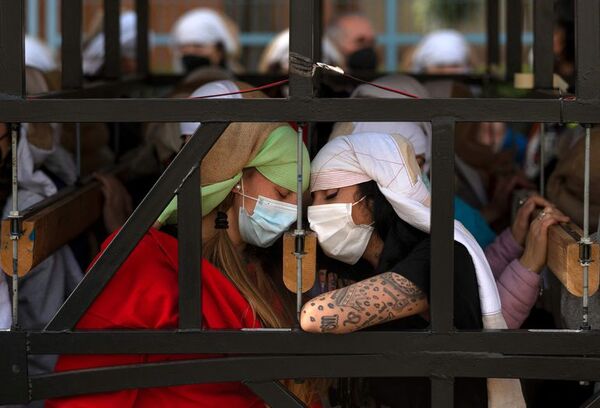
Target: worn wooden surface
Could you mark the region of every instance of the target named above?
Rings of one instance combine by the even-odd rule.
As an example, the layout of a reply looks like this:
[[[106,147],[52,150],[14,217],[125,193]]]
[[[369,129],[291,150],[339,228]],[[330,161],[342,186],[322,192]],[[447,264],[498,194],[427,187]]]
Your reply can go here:
[[[93,181],[53,202],[47,206],[25,214],[22,223],[23,234],[18,242],[18,276],[23,276],[57,250],[79,235],[102,216],[103,196],[99,182]],[[10,220],[3,220],[1,228],[0,249],[0,264],[6,274],[12,275],[12,241],[10,237]],[[42,203],[37,203],[36,207],[40,207]]]
[[[568,223],[550,227],[548,234],[548,256],[547,263],[548,267],[572,295],[581,297],[583,294],[583,269],[579,261],[580,253],[580,247],[579,242],[581,238],[582,230],[576,225],[572,223]],[[593,295],[598,289],[599,285],[600,267],[600,245],[596,243],[592,245],[592,262],[589,268],[589,296]]]
[[[283,238],[283,280],[287,289],[296,293],[297,281],[297,261],[294,254],[295,250],[295,238],[292,232],[286,232]],[[305,241],[305,254],[303,258],[302,279],[302,292],[304,293],[311,289],[314,285],[316,276],[316,262],[317,238],[315,232],[307,231]]]

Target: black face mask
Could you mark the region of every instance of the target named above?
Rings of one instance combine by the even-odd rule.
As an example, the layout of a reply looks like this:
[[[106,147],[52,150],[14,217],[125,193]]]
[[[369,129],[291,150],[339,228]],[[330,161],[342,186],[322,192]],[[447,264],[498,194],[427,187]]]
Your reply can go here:
[[[378,62],[378,58],[374,47],[366,47],[356,51],[348,56],[347,61],[348,66],[351,71],[373,71],[377,68]]]
[[[197,69],[210,66],[211,62],[209,58],[203,56],[191,55],[183,55],[181,61],[187,74]]]

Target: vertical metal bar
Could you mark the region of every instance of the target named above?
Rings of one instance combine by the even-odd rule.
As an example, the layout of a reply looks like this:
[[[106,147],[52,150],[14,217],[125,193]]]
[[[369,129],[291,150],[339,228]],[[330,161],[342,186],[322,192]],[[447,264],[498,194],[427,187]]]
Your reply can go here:
[[[62,79],[61,84],[63,89],[81,88],[82,84],[83,73],[82,72],[82,51],[81,47],[82,29],[82,0],[62,0],[61,9],[61,30],[62,38],[61,53],[62,65]]]
[[[179,283],[179,329],[201,329],[202,325],[201,296],[202,222],[202,204],[200,176],[200,165],[198,164],[190,173],[178,193],[178,259],[179,271],[178,275]]]
[[[453,330],[454,298],[454,176],[454,139],[455,121],[450,118],[439,118],[432,122],[432,200],[431,223],[431,269],[430,296],[431,326],[432,330],[438,332],[447,332]]]
[[[195,134],[179,153],[129,218],[121,230],[107,247],[102,256],[98,258],[52,320],[44,330],[65,330],[73,328],[95,299],[155,221],[172,198],[173,192],[177,190],[182,182],[209,151],[228,125],[220,123],[206,123],[197,130]]]
[[[297,224],[295,234],[295,250],[297,274],[296,293],[297,321],[299,326],[300,322],[302,305],[302,275],[303,263],[305,236],[305,232],[303,228],[303,196],[302,198],[303,185],[303,123],[298,123],[297,142]]]
[[[522,67],[522,41],[523,19],[523,7],[522,0],[507,0],[506,5],[506,79],[512,81],[515,73],[521,72]]]
[[[312,0],[314,4],[314,21],[313,34],[314,32],[313,41],[313,53],[315,61],[322,61],[322,44],[323,22],[323,4],[322,0]]]
[[[104,76],[108,78],[119,78],[121,73],[120,40],[120,0],[104,0],[104,49],[105,53],[104,68]]]
[[[487,63],[487,72],[491,74],[494,70],[494,67],[498,66],[500,59],[499,27],[499,17],[500,15],[499,0],[487,0],[486,5],[486,17]]]
[[[578,99],[600,99],[600,25],[598,21],[598,15],[600,15],[600,1],[596,0],[576,0],[575,5],[575,25],[576,35],[575,39],[576,51],[576,94]]]
[[[534,58],[533,62],[534,74],[534,83],[536,89],[549,89],[553,88],[553,66],[554,62],[553,49],[553,29],[554,7],[554,2],[546,0],[535,0],[534,5]]]
[[[297,0],[290,0],[290,53],[295,53],[310,58],[314,61],[314,42],[313,38],[314,34],[315,18],[315,1]],[[314,87],[312,77],[305,77],[290,71],[290,98],[311,98],[314,94]]]
[[[0,94],[5,94],[18,97],[23,97],[25,93],[24,50],[24,11],[23,0],[5,0],[0,2]]]
[[[541,123],[540,126],[540,186],[539,184],[540,195],[545,198],[545,187],[546,181],[545,172],[546,150],[546,142],[545,123]]]
[[[136,0],[135,4],[137,16],[137,50],[136,54],[137,60],[137,72],[141,75],[146,75],[150,72],[149,55],[149,0]]]
[[[431,377],[431,408],[453,408],[454,404],[454,379],[445,377]]]
[[[12,192],[11,190],[12,204],[9,216],[11,223],[10,237],[12,241],[12,318],[12,326],[14,330],[19,327],[18,322],[19,281],[18,280],[18,244],[21,234],[20,219],[20,215],[18,203],[18,148],[18,139],[20,128],[20,124],[11,124],[11,140],[12,162],[12,177],[11,182]]]
[[[590,251],[591,241],[589,235],[589,211],[590,189],[590,162],[591,140],[591,125],[586,125],[584,160],[584,184],[583,235],[580,244],[580,262],[583,269],[583,285],[582,308],[582,329],[590,329],[589,318],[589,267],[591,262],[590,257]]]
[[[81,126],[80,122],[75,124],[76,138],[76,162],[77,180],[81,179],[82,158],[81,145]]]

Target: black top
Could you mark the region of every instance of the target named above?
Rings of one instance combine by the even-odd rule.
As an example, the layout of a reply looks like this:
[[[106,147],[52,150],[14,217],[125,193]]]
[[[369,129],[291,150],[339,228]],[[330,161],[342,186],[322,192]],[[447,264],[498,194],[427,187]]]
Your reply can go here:
[[[429,299],[430,289],[431,241],[429,235],[415,229],[402,221],[398,221],[397,225],[391,225],[384,240],[384,246],[377,269],[370,273],[377,274],[391,271],[403,276],[421,289]],[[457,329],[479,329],[483,328],[475,268],[467,249],[461,244],[455,241],[454,248],[454,324]],[[429,407],[431,399],[430,392],[430,380],[423,378],[383,378],[368,380],[371,393],[379,403],[392,407]],[[472,379],[458,378],[455,382],[455,407],[487,407],[486,379]],[[411,316],[371,328],[371,330],[382,330],[425,329],[430,324],[419,316]]]
[[[462,244],[454,242],[454,324],[457,329],[483,329],[478,288],[474,265],[468,251]],[[424,292],[429,300],[430,290],[431,242],[427,236],[420,242],[404,257],[393,239],[386,240],[379,264],[376,273],[394,272],[406,278]],[[414,318],[403,319],[399,322],[406,328],[420,329],[428,327],[428,323],[416,315]]]

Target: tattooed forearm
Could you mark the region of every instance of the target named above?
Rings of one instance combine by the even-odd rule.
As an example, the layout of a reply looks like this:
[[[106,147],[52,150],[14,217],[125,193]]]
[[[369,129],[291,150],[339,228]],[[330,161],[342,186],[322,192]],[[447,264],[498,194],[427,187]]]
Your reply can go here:
[[[424,312],[428,307],[426,296],[418,287],[402,276],[392,272],[388,272],[335,291],[329,292],[308,302],[303,309],[301,324],[304,330],[325,333],[345,333],[393,320]]]
[[[338,324],[339,316],[337,315],[326,315],[321,317],[321,323],[320,328],[322,332],[328,332],[336,330],[338,328]]]

